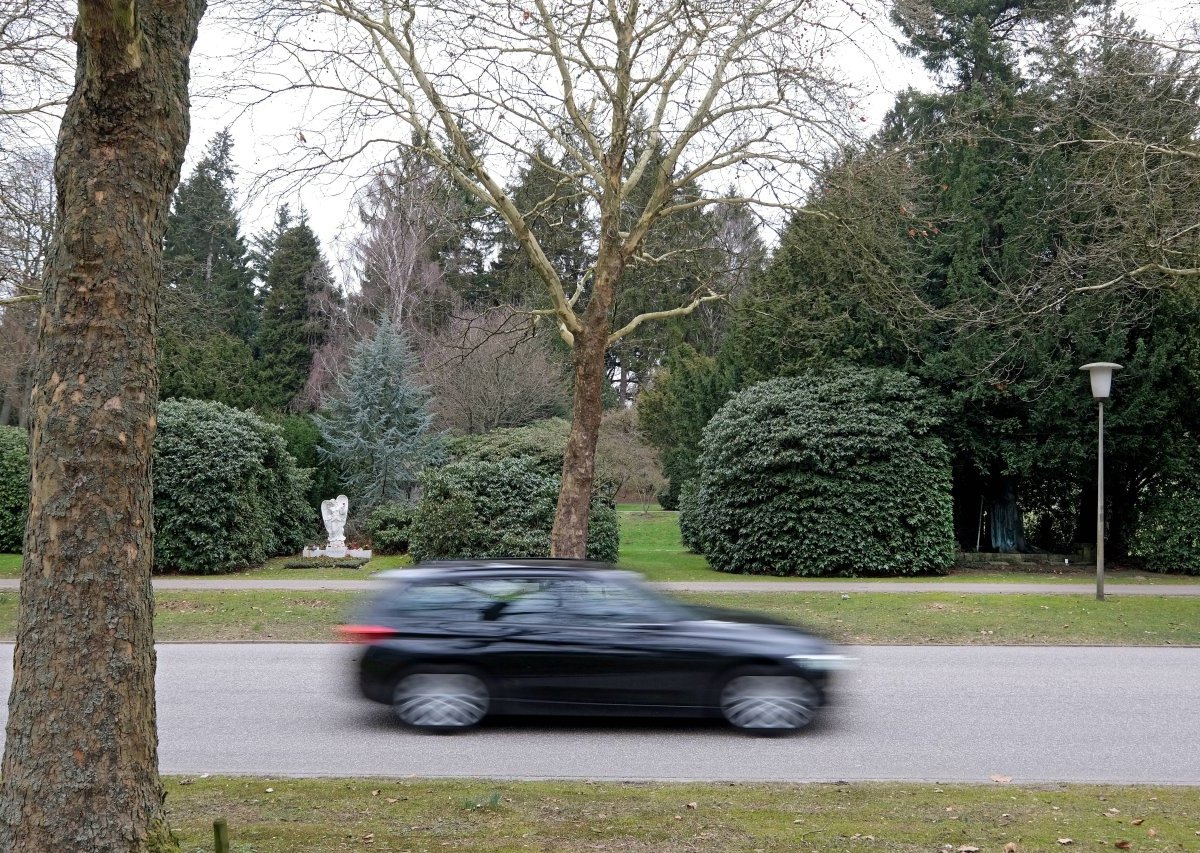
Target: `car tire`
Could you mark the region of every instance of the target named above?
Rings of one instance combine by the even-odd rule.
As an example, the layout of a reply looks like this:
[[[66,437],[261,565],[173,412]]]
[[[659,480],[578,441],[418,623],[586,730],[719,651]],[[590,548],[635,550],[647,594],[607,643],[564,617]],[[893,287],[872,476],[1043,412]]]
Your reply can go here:
[[[810,724],[821,703],[819,690],[803,676],[767,667],[747,667],[734,670],[724,679],[719,690],[719,706],[722,715],[730,725],[746,733],[766,736],[793,733]]]
[[[448,732],[463,731],[474,727],[487,715],[491,702],[490,689],[481,674],[468,668],[448,667],[424,667],[406,671],[394,683],[392,694],[392,712],[400,722],[415,729],[434,732]]]

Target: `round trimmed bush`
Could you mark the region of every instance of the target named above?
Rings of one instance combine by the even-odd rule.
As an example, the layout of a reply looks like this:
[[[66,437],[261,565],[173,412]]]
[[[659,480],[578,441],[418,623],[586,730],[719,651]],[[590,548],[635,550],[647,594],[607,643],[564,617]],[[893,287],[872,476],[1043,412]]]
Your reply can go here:
[[[933,403],[913,378],[895,371],[839,368],[824,372],[768,381],[748,388],[727,402],[705,429],[700,460],[700,539],[712,567],[725,572],[785,576],[909,575],[944,571],[954,557],[949,455],[943,443],[933,432],[939,422]]]
[[[1153,491],[1140,509],[1130,549],[1131,554],[1142,559],[1147,569],[1158,572],[1178,572],[1188,574],[1200,574],[1200,489],[1191,484],[1175,483]]]
[[[154,451],[155,570],[207,574],[225,572],[262,562],[266,557],[298,552],[315,531],[316,513],[306,500],[310,472],[298,467],[287,449],[281,430],[250,412],[234,409],[219,403],[190,400],[171,400],[160,404]]]
[[[19,553],[22,549],[29,499],[30,462],[28,452],[28,436],[25,430],[17,427],[0,426],[0,553]]]
[[[561,477],[547,472],[544,465],[526,456],[495,461],[465,459],[422,473],[422,497],[415,511],[409,551],[416,560],[442,559],[549,558],[551,535]],[[597,493],[591,504],[587,553],[588,559],[611,562],[617,560],[618,540],[617,517],[611,494]]]

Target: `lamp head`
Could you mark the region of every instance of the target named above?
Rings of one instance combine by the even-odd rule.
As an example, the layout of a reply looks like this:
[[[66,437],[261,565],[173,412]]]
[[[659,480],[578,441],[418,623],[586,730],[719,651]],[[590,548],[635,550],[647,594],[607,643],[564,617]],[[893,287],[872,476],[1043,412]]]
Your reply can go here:
[[[1109,399],[1113,371],[1123,368],[1120,364],[1108,362],[1097,362],[1084,365],[1079,369],[1089,371],[1092,395],[1094,399],[1101,400]]]

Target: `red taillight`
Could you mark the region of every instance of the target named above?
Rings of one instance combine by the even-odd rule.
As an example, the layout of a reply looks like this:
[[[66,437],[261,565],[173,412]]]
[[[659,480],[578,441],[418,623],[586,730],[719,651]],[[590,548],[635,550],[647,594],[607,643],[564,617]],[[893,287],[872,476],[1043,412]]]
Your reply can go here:
[[[338,632],[344,641],[356,643],[370,643],[378,640],[396,636],[397,632],[393,629],[384,626],[366,625],[343,625],[338,628]]]

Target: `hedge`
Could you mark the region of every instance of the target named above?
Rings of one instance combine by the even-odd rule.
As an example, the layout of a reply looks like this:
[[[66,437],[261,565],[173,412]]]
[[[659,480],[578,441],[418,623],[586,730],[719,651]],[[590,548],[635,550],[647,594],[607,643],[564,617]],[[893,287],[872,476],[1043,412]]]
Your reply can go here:
[[[417,561],[435,559],[537,558],[550,556],[550,540],[560,483],[560,475],[548,473],[540,461],[524,457],[491,461],[464,459],[422,474],[422,496],[414,514],[410,552]],[[593,560],[613,562],[618,558],[617,516],[611,494],[599,490],[591,503],[587,557]]]
[[[192,400],[171,400],[160,404],[154,454],[155,570],[207,574],[224,572],[260,563],[269,556],[298,553],[315,532],[316,513],[308,502],[309,471],[298,467],[286,448],[282,431],[254,414],[217,403]]]
[[[699,511],[700,537],[711,566],[725,572],[786,576],[909,575],[944,571],[953,561],[954,549],[948,451],[933,430],[940,424],[933,404],[914,379],[897,371],[839,368],[824,372],[768,381],[748,388],[727,402],[705,429],[700,460]]]
[[[28,452],[28,435],[24,429],[8,426],[0,426],[0,553],[19,553],[22,549],[29,499],[30,462]]]

